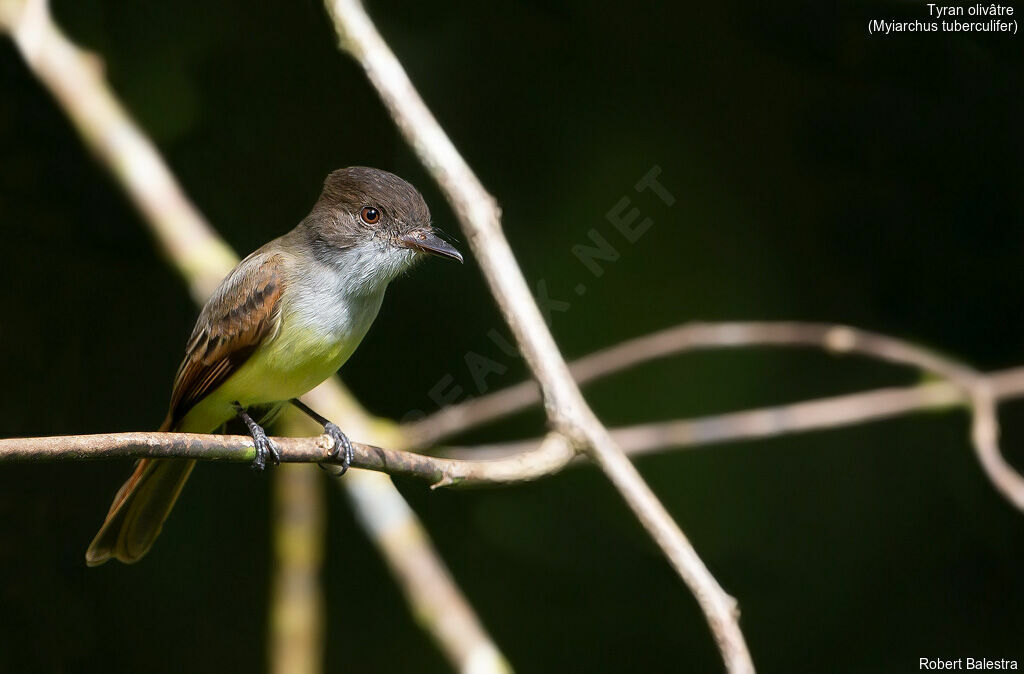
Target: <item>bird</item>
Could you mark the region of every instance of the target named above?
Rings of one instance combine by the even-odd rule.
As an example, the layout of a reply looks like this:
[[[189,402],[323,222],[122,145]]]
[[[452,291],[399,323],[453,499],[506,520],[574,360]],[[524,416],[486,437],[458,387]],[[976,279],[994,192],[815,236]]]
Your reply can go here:
[[[376,316],[389,283],[429,254],[462,262],[461,254],[434,231],[428,207],[418,189],[396,175],[379,169],[358,166],[331,171],[312,210],[295,228],[247,256],[225,277],[201,310],[173,383],[169,410],[159,430],[210,434],[235,417],[244,422],[255,444],[254,468],[261,471],[281,457],[263,427],[269,414],[254,418],[260,411],[275,411],[290,403],[322,425],[334,442],[334,458],[345,472],[352,460],[352,444],[339,427],[297,399],[335,373],[357,348]],[[87,565],[96,566],[112,559],[131,564],[141,559],[154,543],[194,467],[195,459],[139,459],[131,476],[116,494],[105,519],[86,552]]]

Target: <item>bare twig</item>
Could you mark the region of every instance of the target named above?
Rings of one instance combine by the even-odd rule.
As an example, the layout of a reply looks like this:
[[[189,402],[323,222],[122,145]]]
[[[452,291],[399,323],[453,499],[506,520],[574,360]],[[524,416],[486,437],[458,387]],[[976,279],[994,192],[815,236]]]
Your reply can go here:
[[[908,387],[896,387],[692,419],[650,423],[614,429],[610,432],[629,454],[642,454],[670,448],[689,447],[835,427],[897,416],[908,412],[947,408],[970,403],[960,387],[945,380]],[[467,460],[452,462],[357,443],[356,466],[424,479],[442,486],[500,484],[528,480],[556,472],[572,458],[571,448],[558,441],[544,447],[537,439],[451,450],[445,454]],[[233,435],[226,443],[221,436],[143,433],[110,435],[0,440],[0,461],[17,461],[169,455],[245,461],[252,459],[251,439]],[[767,344],[808,346],[813,345],[867,353],[899,362],[910,361],[891,348],[897,340],[842,326],[795,323],[695,325],[703,338],[688,343],[705,347]],[[1024,368],[1013,368],[981,376],[995,401],[1024,396]],[[282,438],[287,461],[321,461],[329,453],[330,439],[323,436],[316,438]],[[937,356],[903,343],[899,349],[917,351],[919,364]],[[365,427],[363,431],[383,436],[386,432]],[[326,400],[314,397],[316,404],[322,407]]]
[[[947,381],[906,389],[890,389],[698,419],[645,424],[613,431],[613,435],[631,455],[671,446],[680,447],[848,424],[902,413],[915,409],[967,402],[972,412],[972,441],[981,466],[997,490],[1019,509],[1024,510],[1024,478],[1005,461],[999,450],[995,400],[1024,393],[1024,371],[1018,369],[987,376],[953,360],[895,338],[840,325],[792,322],[689,323],[632,340],[577,360],[574,372],[583,382],[647,361],[694,349],[729,348],[758,346],[822,348],[837,353],[854,353],[920,369]],[[436,435],[511,413],[537,400],[536,390],[520,384],[508,396],[503,391],[481,398],[482,404],[461,414],[446,417],[435,414],[436,426],[421,427],[420,433]],[[481,455],[475,450],[453,452],[455,456],[491,457],[503,456],[536,447],[535,440],[487,446]]]
[[[730,346],[749,346],[762,343],[732,343],[735,339],[727,324],[688,323],[669,328],[623,342],[582,357],[569,363],[570,371],[578,386],[650,361],[701,348],[722,348]],[[540,391],[535,381],[528,380],[495,392],[445,407],[430,415],[402,426],[405,436],[412,439],[417,447],[430,446],[449,436],[509,415],[541,402]]]
[[[808,339],[798,335],[800,323],[705,323],[695,322],[675,326],[626,341],[582,357],[569,363],[570,371],[578,384],[582,385],[650,361],[697,350],[767,346],[788,347],[801,346],[829,348],[816,339],[817,334]],[[421,419],[401,425],[403,435],[412,442],[411,447],[432,446],[442,439],[528,408],[542,401],[535,381],[528,380],[492,393],[451,405]],[[921,408],[966,402],[961,389],[949,382],[937,382],[907,389],[887,389],[836,398],[828,407],[835,410],[836,422],[828,411],[818,420],[818,413],[814,410],[812,423],[828,426],[855,423],[863,413],[866,419],[875,418],[889,410],[895,415]],[[997,398],[1024,394],[1024,368],[993,373],[989,376]],[[738,425],[731,423],[720,428],[723,433],[750,426],[747,421]],[[783,420],[776,423],[780,434],[789,430]],[[702,444],[703,434],[694,435],[695,444]],[[626,449],[636,451],[636,444],[630,443]],[[772,326],[772,330],[761,330],[759,326]],[[786,408],[768,408],[782,412]]]
[[[960,389],[944,380],[911,387],[894,387],[761,408],[711,415],[690,419],[678,419],[612,428],[611,433],[629,455],[636,456],[743,440],[767,438],[810,431],[836,428],[900,416],[907,413],[940,410],[968,403]],[[501,458],[534,449],[540,444],[539,438],[477,445],[469,447],[447,447],[438,454],[446,457],[477,460]],[[1024,367],[989,374],[997,399],[1006,400],[1024,396]]]
[[[903,388],[889,388],[691,419],[648,423],[614,429],[613,434],[630,455],[641,455],[672,449],[708,445],[746,439],[766,438],[807,431],[834,428],[900,416],[907,413],[946,409],[970,403],[958,386],[944,381]],[[986,377],[996,400],[1008,400],[1024,397],[1024,367],[989,373]],[[486,452],[480,453],[476,448],[455,452],[446,452],[445,455],[478,459],[495,458],[538,446],[535,440],[530,442],[488,445]]]
[[[0,32],[9,32],[33,73],[53,94],[91,150],[112,173],[146,219],[168,259],[189,283],[192,297],[201,305],[238,260],[228,245],[215,234],[185,195],[151,141],[139,130],[104,79],[100,59],[78,48],[64,36],[52,20],[46,0],[0,0]],[[397,578],[416,616],[423,614],[422,597],[432,597],[431,614],[466,627],[458,632],[440,630],[439,621],[421,621],[455,665],[464,671],[473,665],[478,672],[502,672],[507,666],[448,573],[404,573]],[[332,410],[332,416],[345,426],[378,427],[335,378],[325,383],[317,394],[326,401],[320,408]],[[426,568],[445,569],[419,519],[409,509],[403,525],[415,533],[402,551],[410,555],[402,559],[387,559],[392,568],[411,568],[410,560],[419,560]],[[393,485],[385,481],[377,489],[352,500],[361,521],[367,522],[405,502]],[[375,539],[379,528],[367,532],[386,559],[394,547]],[[309,641],[305,660],[312,663],[323,646]],[[354,474],[339,482],[345,490],[352,489],[359,478]],[[308,625],[321,617],[307,614],[304,620]],[[427,583],[444,584],[444,588],[418,586]],[[359,436],[374,439],[374,433]]]
[[[555,430],[596,460],[697,598],[730,672],[752,672],[753,665],[739,625],[735,600],[725,593],[697,555],[696,551],[607,431],[586,404],[542,318],[501,229],[498,207],[433,117],[358,0],[326,0],[343,48],[360,62],[405,137],[441,187],[457,215],[502,312],[541,389],[549,421]]]
[[[256,457],[252,439],[247,436],[149,432],[121,433],[0,439],[0,463],[70,460],[96,460],[118,458],[186,458],[211,461],[250,462]],[[477,461],[432,457],[353,442],[354,456],[352,467],[429,481],[434,487],[478,486],[528,481],[556,472],[570,461],[574,454],[567,441],[560,434],[552,434],[531,451],[497,460]],[[327,434],[313,437],[273,437],[284,463],[309,463],[338,464],[332,456],[333,442]]]
[[[937,381],[910,387],[895,387],[695,418],[646,423],[611,429],[611,433],[629,455],[635,456],[685,448],[693,448],[741,440],[765,438],[816,430],[831,429],[895,417],[910,413],[941,410],[969,403],[960,389],[947,381]],[[440,454],[447,457],[479,460],[501,458],[536,448],[540,441],[533,439],[462,447],[449,447]],[[989,373],[987,377],[997,401],[1008,400],[1024,397],[1024,367]]]
[[[666,450],[704,446],[739,440],[772,437],[807,431],[834,428],[894,417],[917,411],[940,410],[967,404],[968,400],[958,387],[946,381],[937,381],[910,387],[896,387],[690,419],[648,423],[611,429],[612,434],[629,455],[642,455]],[[234,435],[226,448],[216,435],[185,436],[201,441],[199,445],[185,449],[167,445],[163,434],[135,433],[95,436],[72,436],[68,438],[0,439],[0,461],[37,461],[86,458],[101,459],[113,456],[143,456],[155,451],[188,457],[207,452],[207,460],[251,461],[251,439]],[[464,465],[514,457],[521,467],[521,455],[537,451],[542,444],[540,440],[525,440],[451,449],[444,452],[445,457],[467,460]],[[538,465],[517,469],[513,463],[491,473],[488,481],[450,479],[444,486],[469,486],[522,481],[556,471],[572,454],[567,448],[560,448]],[[986,378],[996,400],[1007,400],[1024,397],[1024,368],[1014,368],[987,374]],[[287,456],[291,461],[319,461],[328,451],[330,440],[326,435],[314,438],[290,438],[281,440],[283,444],[296,443],[301,446],[298,452]],[[395,472],[434,482],[444,472],[446,464],[426,463],[427,467]],[[377,453],[377,447],[356,444],[359,455]],[[159,449],[136,449],[151,443],[162,445]],[[398,505],[367,512],[393,512]],[[461,474],[482,472],[459,468]],[[404,463],[397,458],[391,462],[392,467]],[[394,457],[402,456],[402,452],[387,451]],[[177,443],[178,438],[172,434],[170,440]]]

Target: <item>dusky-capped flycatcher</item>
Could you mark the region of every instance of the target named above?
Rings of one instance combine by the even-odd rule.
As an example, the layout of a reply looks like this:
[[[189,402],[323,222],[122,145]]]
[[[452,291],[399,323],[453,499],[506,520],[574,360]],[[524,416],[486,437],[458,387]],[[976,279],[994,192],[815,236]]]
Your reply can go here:
[[[388,284],[426,253],[463,261],[458,251],[433,232],[427,205],[415,187],[392,174],[372,168],[354,167],[331,172],[311,213],[296,228],[246,257],[222,282],[201,311],[174,382],[169,411],[160,431],[211,433],[236,415],[246,424],[254,440],[257,470],[280,458],[277,449],[246,409],[258,406],[279,407],[289,401],[324,426],[345,471],[352,458],[351,444],[339,428],[296,399],[336,372],[356,349],[376,316]],[[115,558],[128,564],[138,561],[151,548],[196,462],[184,459],[142,460],[116,495],[106,519],[85,554],[91,567]]]

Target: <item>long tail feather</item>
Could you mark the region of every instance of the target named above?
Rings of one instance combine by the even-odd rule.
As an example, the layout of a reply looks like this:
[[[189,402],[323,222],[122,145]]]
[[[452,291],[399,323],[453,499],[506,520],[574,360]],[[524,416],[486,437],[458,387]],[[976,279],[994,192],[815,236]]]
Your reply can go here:
[[[125,563],[134,563],[143,557],[155,541],[195,464],[195,460],[175,459],[157,460],[145,459],[139,461],[133,474],[119,491],[103,524],[86,552],[86,561],[89,566],[97,566],[113,558]]]
[[[113,558],[125,563],[134,563],[143,557],[154,543],[185,484],[195,464],[195,460],[175,459],[142,459],[137,462],[133,473],[116,494],[104,522],[86,552],[86,561],[89,566],[97,566]],[[160,431],[170,430],[171,419],[169,414]]]

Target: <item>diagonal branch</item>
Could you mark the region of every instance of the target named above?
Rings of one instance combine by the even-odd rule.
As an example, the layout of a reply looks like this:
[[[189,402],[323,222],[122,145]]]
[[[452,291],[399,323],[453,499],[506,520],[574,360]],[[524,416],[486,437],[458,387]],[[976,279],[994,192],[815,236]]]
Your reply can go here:
[[[595,459],[694,594],[707,619],[729,672],[753,672],[753,665],[737,619],[736,603],[718,584],[683,533],[602,424],[586,404],[544,322],[500,226],[499,209],[434,118],[358,0],[326,0],[343,48],[360,62],[404,136],[441,187],[454,210],[480,264],[492,292],[540,388],[551,427],[579,449]]]

